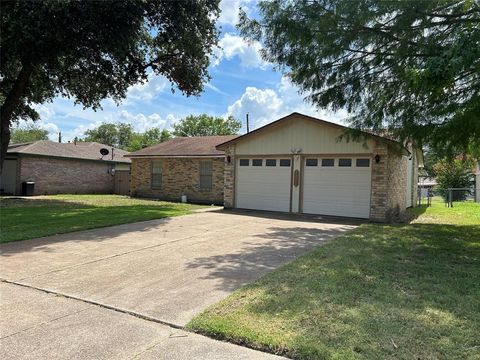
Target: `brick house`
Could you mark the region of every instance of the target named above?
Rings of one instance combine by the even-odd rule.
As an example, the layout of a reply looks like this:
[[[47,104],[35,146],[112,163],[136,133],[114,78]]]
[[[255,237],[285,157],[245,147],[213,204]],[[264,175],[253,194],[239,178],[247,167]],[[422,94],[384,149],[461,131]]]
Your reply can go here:
[[[388,221],[397,219],[407,207],[415,206],[417,202],[418,167],[423,163],[422,153],[410,144],[405,145],[391,139],[369,133],[363,133],[362,139],[356,141],[343,137],[346,127],[297,113],[287,116],[242,136],[179,138],[130,154],[132,161],[132,195],[177,200],[184,194],[193,202],[223,203],[226,208],[234,208],[364,218],[376,221]]]
[[[202,137],[180,137],[128,154],[132,161],[131,196],[159,198],[165,200],[180,201],[182,196],[186,196],[188,201],[200,203],[223,204],[224,178],[224,167],[225,157],[223,152],[216,149],[216,145],[234,138],[236,136],[206,136]]]
[[[128,152],[94,142],[60,143],[44,140],[27,143],[10,144],[4,164],[0,182],[0,192],[5,194],[22,195],[22,183],[28,181],[34,181],[34,195],[66,193],[97,193],[112,193],[129,194],[130,159],[124,157]],[[100,152],[101,149],[108,149],[108,154],[103,156]]]

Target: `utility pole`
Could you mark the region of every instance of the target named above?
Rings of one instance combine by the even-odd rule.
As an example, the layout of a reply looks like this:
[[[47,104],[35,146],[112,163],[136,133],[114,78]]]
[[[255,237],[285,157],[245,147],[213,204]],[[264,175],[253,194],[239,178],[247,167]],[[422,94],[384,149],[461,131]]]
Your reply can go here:
[[[246,125],[247,133],[249,133],[249,113],[247,113],[246,116]]]

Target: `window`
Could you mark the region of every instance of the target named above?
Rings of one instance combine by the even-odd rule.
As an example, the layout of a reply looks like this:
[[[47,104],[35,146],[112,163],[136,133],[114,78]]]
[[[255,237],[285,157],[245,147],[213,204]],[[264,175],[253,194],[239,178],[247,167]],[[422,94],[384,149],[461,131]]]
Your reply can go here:
[[[322,167],[333,167],[334,165],[334,159],[322,159]]]
[[[253,159],[252,162],[252,166],[262,166],[262,164],[263,160],[261,159]]]
[[[200,189],[203,190],[211,190],[212,188],[212,172],[213,165],[212,161],[200,161]]]
[[[240,159],[240,164],[238,165],[243,166],[249,166],[249,159]]]
[[[276,165],[277,160],[275,159],[266,159],[266,166],[269,167],[275,167]]]
[[[369,167],[370,165],[370,159],[356,159],[356,167]]]
[[[318,166],[318,159],[306,159],[306,166]]]
[[[290,167],[291,163],[291,160],[289,159],[280,159],[280,166],[283,167]]]
[[[162,185],[162,166],[161,161],[154,161],[152,162],[151,171],[151,188],[154,189],[160,189]]]
[[[351,167],[352,165],[352,159],[344,159],[340,158],[338,164],[339,167]]]

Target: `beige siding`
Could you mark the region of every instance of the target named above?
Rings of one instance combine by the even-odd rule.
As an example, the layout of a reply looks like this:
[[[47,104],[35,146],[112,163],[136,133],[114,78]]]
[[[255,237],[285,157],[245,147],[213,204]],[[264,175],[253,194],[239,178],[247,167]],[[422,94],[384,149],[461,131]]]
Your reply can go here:
[[[287,120],[267,130],[252,136],[241,141],[236,144],[236,156],[248,155],[290,154],[293,149],[301,148],[303,154],[347,154],[351,153],[360,154],[371,154],[374,146],[373,140],[368,139],[365,145],[363,141],[348,141],[345,139],[339,140],[339,136],[343,135],[343,130],[327,125],[319,125],[319,123],[312,120],[304,119],[299,117]]]

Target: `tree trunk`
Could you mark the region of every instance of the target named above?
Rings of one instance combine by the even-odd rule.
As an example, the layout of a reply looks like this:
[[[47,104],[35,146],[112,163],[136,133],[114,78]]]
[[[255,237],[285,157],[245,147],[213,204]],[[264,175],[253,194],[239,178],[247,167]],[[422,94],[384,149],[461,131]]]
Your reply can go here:
[[[6,97],[4,102],[0,108],[0,117],[1,121],[0,134],[0,174],[2,173],[4,160],[5,160],[10,140],[10,128],[12,121],[12,117],[15,110],[19,105],[24,94],[33,69],[32,64],[24,64],[22,67],[12,88]]]

